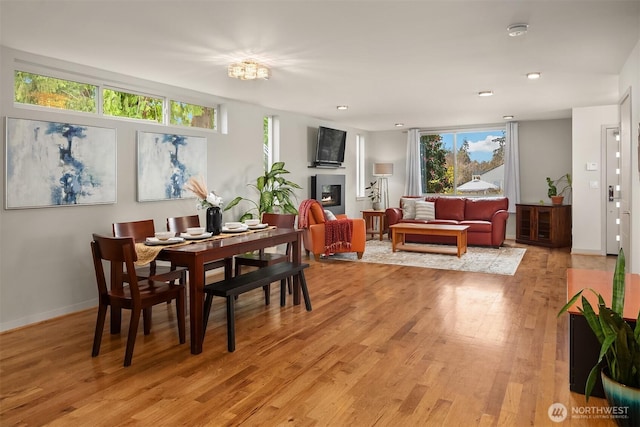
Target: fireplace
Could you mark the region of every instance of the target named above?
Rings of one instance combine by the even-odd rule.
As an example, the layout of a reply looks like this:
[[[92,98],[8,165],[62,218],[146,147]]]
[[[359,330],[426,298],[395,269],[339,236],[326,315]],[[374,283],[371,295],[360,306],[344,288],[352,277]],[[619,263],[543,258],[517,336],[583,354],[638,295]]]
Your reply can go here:
[[[345,214],[345,175],[339,175],[319,174],[311,177],[311,198],[320,202],[324,209],[328,210],[335,214]]]

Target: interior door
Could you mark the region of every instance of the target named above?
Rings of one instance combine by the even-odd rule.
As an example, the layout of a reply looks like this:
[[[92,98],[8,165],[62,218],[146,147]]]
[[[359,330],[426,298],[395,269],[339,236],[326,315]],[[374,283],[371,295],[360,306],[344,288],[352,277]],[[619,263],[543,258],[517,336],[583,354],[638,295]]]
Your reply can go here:
[[[603,126],[603,134],[605,169],[605,207],[606,229],[605,238],[607,255],[617,255],[620,247],[620,191],[621,187],[620,178],[621,169],[620,162],[620,134],[618,125],[612,125],[610,126]]]
[[[621,171],[620,176],[621,187],[620,196],[620,242],[625,254],[627,260],[632,259],[630,239],[631,203],[631,189],[632,177],[631,170],[632,160],[631,103],[631,93],[629,88],[622,98],[620,105],[620,148],[621,152],[620,159],[620,167]],[[627,272],[628,268],[629,263],[627,263]]]

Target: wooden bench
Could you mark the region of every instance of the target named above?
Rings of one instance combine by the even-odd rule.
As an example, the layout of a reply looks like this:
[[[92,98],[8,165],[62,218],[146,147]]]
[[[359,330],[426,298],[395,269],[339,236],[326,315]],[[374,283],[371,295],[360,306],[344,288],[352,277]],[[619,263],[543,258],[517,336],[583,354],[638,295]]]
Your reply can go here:
[[[307,312],[312,310],[311,304],[304,274],[304,269],[310,267],[307,263],[295,264],[291,262],[282,262],[247,273],[206,285],[204,291],[206,295],[203,313],[204,318],[203,337],[206,331],[213,296],[225,297],[227,309],[227,325],[228,351],[232,353],[235,349],[235,330],[234,301],[237,296],[248,291],[267,286],[271,283],[277,281],[281,282],[280,306],[284,306],[286,301],[286,279],[297,275],[299,280]]]

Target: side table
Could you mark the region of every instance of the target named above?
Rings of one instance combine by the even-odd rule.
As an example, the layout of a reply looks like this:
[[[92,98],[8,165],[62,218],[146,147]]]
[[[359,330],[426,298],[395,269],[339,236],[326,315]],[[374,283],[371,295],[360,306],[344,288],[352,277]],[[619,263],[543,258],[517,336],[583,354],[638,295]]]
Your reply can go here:
[[[379,236],[379,240],[382,241],[384,233],[388,233],[388,228],[386,219],[386,215],[384,210],[363,210],[362,213],[363,218],[365,221],[366,233],[367,237],[372,234],[372,239],[377,233]]]

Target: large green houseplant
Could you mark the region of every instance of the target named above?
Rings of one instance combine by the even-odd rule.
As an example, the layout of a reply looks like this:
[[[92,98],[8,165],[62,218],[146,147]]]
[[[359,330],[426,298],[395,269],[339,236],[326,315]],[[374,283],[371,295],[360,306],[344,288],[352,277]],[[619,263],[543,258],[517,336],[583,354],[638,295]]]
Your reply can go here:
[[[581,313],[585,318],[601,345],[598,361],[589,374],[585,389],[585,396],[588,401],[597,379],[602,372],[615,382],[631,388],[640,388],[640,311],[639,311],[634,329],[623,317],[625,294],[625,262],[624,251],[620,249],[613,277],[612,300],[611,307],[607,307],[602,296],[591,288],[583,289],[571,298],[567,304],[559,311],[558,316],[567,311],[576,301],[582,295],[582,306],[578,308]],[[587,299],[582,294],[586,290],[593,292],[598,298],[597,314]]]
[[[302,189],[299,185],[293,182],[287,180],[280,175],[291,173],[284,168],[284,162],[274,162],[270,171],[265,171],[265,173],[257,178],[255,184],[246,184],[258,191],[259,197],[258,202],[251,199],[239,196],[233,199],[224,209],[226,211],[232,208],[243,200],[247,201],[254,205],[240,217],[240,222],[254,217],[254,212],[257,213],[257,219],[261,219],[264,212],[273,213],[277,210],[283,213],[297,214],[298,212],[293,202],[295,200],[294,189]]]

